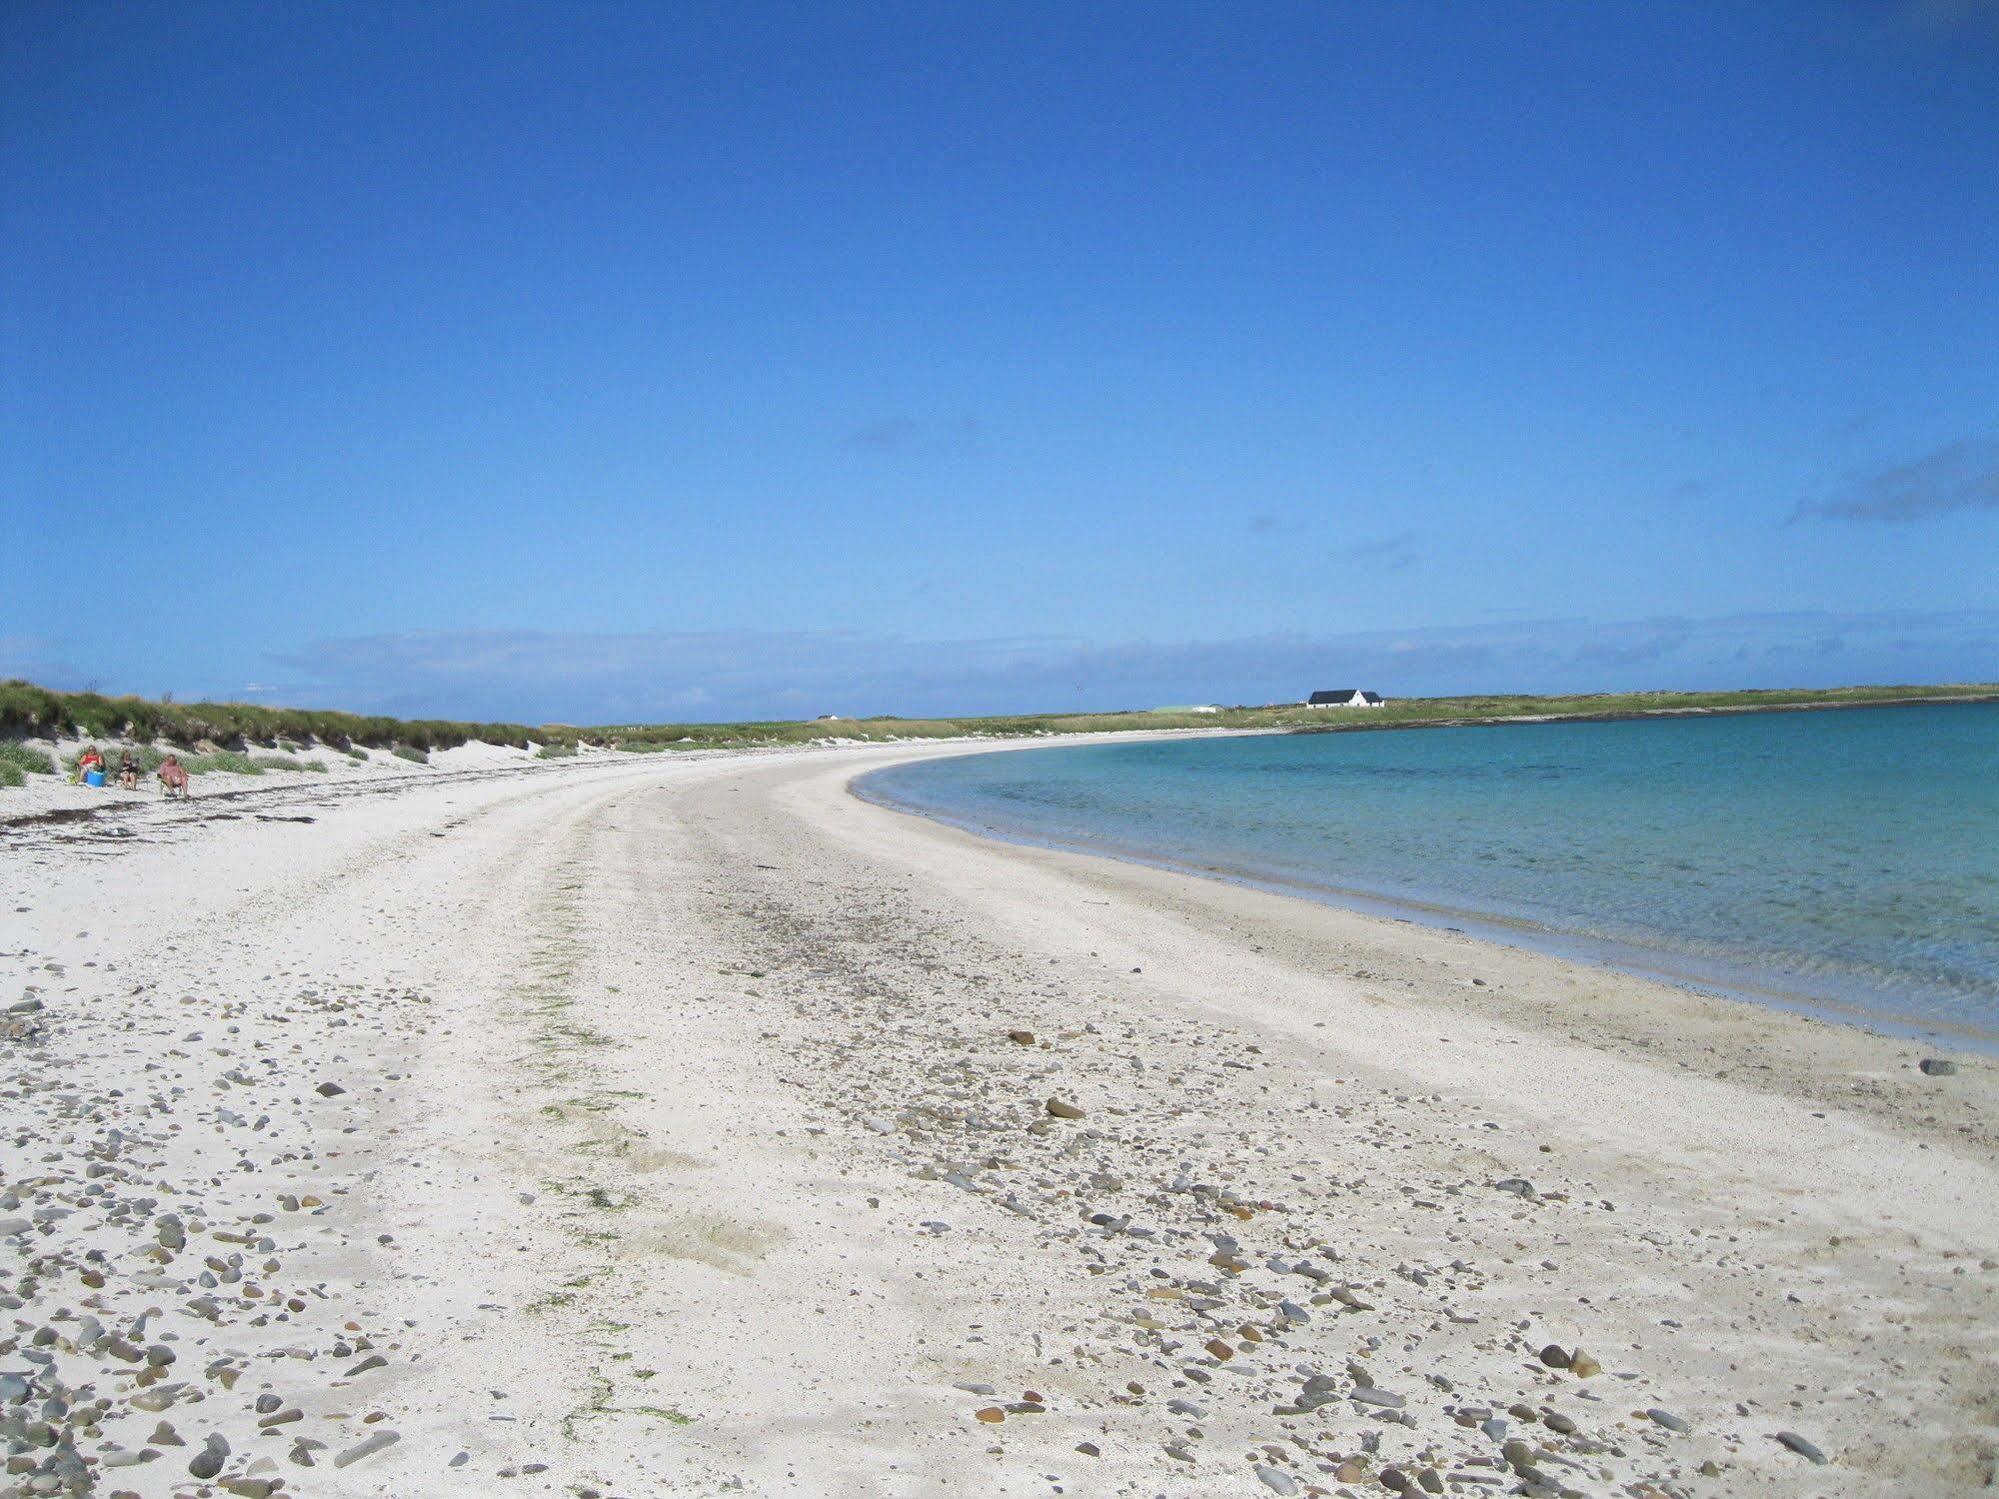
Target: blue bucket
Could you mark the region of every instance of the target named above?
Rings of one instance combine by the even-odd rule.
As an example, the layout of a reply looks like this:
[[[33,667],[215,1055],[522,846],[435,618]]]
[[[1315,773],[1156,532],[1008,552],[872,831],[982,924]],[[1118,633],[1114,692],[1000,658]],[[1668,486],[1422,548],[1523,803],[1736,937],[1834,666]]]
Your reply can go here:
[[[85,784],[92,787],[102,787],[105,783],[105,773],[100,770],[91,770],[85,774]]]

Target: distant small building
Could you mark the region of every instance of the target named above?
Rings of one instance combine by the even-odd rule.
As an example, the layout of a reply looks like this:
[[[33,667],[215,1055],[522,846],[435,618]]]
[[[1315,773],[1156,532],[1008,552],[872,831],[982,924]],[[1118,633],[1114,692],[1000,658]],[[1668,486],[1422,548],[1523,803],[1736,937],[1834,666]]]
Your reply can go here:
[[[1363,707],[1372,708],[1382,706],[1385,700],[1379,693],[1361,689],[1333,689],[1314,691],[1306,702],[1309,707]]]
[[[1219,704],[1196,704],[1157,707],[1148,711],[1154,714],[1217,714],[1222,711]]]

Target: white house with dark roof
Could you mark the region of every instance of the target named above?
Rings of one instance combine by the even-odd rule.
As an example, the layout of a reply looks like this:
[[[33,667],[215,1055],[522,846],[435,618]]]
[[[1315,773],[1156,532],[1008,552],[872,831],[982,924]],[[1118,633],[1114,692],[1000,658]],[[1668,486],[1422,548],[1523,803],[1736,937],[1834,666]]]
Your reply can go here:
[[[1309,707],[1359,707],[1372,708],[1382,706],[1385,700],[1380,694],[1369,690],[1348,688],[1314,691],[1306,702]]]

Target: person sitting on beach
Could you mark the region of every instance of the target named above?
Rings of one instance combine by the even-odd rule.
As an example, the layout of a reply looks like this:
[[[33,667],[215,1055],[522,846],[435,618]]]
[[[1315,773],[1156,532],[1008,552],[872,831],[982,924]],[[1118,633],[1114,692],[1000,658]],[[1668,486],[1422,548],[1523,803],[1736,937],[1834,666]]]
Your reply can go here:
[[[79,757],[76,772],[76,784],[85,784],[90,773],[103,771],[105,762],[102,755],[94,744],[86,746]]]
[[[190,792],[189,775],[176,756],[170,754],[165,757],[156,774],[162,784],[165,795],[170,798],[188,796]]]
[[[139,765],[133,753],[128,749],[122,754],[118,775],[118,783],[123,790],[137,790],[139,775]]]

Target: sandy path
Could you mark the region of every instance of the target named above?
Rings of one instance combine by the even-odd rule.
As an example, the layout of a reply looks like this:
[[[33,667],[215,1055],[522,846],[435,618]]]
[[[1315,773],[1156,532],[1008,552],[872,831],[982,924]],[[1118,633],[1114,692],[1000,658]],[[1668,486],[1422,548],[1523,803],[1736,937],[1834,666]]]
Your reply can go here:
[[[95,1458],[107,1442],[157,1459],[98,1471],[99,1492],[180,1493],[210,1431],[228,1439],[222,1478],[304,1494],[578,1493],[1141,1494],[1446,1491],[1820,1495],[1967,1492],[1990,1480],[1999,1389],[1992,1375],[1999,1224],[1992,1069],[1922,1079],[1909,1047],[1433,932],[1152,870],[987,843],[853,800],[846,778],[920,748],[598,762],[337,797],[286,788],[258,808],[314,823],[142,819],[129,839],[46,830],[0,843],[9,924],[0,975],[46,1007],[19,1017],[0,1108],[9,1141],[0,1259],[17,1336],[0,1373],[46,1371],[72,1390],[47,1431]],[[1602,1364],[1588,1379],[1541,1362],[1549,1343]],[[1777,1442],[1784,1430],[1824,1449],[1822,1467]],[[161,1248],[162,1215],[177,1216],[186,1249]],[[147,1346],[178,1355],[148,1378]]]

